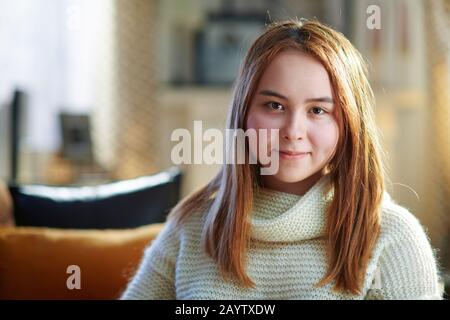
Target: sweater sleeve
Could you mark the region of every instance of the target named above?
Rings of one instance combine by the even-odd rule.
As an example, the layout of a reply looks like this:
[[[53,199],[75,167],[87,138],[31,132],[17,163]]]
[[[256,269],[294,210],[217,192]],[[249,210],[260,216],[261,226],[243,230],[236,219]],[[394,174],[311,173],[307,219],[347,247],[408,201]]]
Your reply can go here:
[[[177,252],[179,247],[178,242],[178,238],[172,222],[167,222],[156,239],[150,245],[145,251],[142,261],[136,273],[128,285],[125,291],[122,295],[120,299],[125,300],[167,300],[176,299],[175,286],[175,268]]]
[[[423,228],[417,219],[405,209],[394,214],[388,220],[387,232],[391,235],[383,248],[378,261],[378,276],[375,276],[375,282],[373,287],[368,292],[366,298],[370,300],[377,299],[409,299],[413,300],[432,299],[442,299],[443,293],[438,280],[438,271],[435,256],[427,236]]]

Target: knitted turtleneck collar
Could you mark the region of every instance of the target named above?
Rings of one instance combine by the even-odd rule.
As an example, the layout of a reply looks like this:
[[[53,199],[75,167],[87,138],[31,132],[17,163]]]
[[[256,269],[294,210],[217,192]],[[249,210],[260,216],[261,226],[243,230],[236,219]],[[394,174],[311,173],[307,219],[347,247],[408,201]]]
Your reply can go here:
[[[253,205],[253,211],[251,217],[251,237],[258,240],[272,242],[287,242],[298,241],[317,238],[325,235],[326,207],[332,196],[332,192],[329,175],[325,175],[320,178],[313,187],[312,187],[302,196],[282,192],[264,188],[260,188],[255,191]]]

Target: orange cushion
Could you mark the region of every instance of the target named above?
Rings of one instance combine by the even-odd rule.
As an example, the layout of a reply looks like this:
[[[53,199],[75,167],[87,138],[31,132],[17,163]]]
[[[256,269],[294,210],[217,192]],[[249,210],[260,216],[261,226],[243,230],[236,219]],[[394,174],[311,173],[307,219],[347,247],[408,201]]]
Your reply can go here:
[[[4,182],[0,180],[0,226],[14,226],[13,208],[12,199],[7,186]]]
[[[136,270],[143,255],[143,251],[159,233],[164,224],[154,224],[133,229],[115,230],[75,230],[28,227],[0,227],[0,299],[117,299],[123,291]],[[66,280],[74,274],[66,272],[70,265],[80,266],[80,289],[68,289]]]

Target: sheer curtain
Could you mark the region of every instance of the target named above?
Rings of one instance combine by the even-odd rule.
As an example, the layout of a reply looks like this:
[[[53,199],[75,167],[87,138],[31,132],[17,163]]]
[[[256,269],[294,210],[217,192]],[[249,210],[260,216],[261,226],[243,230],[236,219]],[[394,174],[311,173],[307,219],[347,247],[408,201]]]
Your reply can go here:
[[[443,267],[450,273],[450,141],[450,0],[438,0],[426,2],[427,29],[429,74],[427,117],[429,125],[427,129],[427,147],[425,151],[427,155],[427,189],[425,205],[429,218],[433,222],[430,226],[430,232],[436,246],[441,249],[439,253]]]
[[[38,1],[20,0],[0,0],[0,105],[9,104],[14,88],[19,87],[28,92],[29,100],[24,121],[25,131],[21,142],[22,154],[33,153],[51,155],[60,147],[58,114],[62,110],[72,112],[89,112],[92,117],[92,133],[95,160],[119,180],[157,171],[157,104],[155,98],[156,84],[154,48],[155,36],[154,13],[154,1],[144,0],[123,1],[113,0],[42,0]],[[19,182],[21,173],[28,171],[31,177],[24,180],[35,182],[45,181],[41,174],[47,159],[40,161],[38,155],[34,154],[19,170]],[[7,139],[7,117],[0,118],[0,155],[0,163],[7,163],[6,149]],[[0,168],[0,178],[6,177],[7,164]]]
[[[89,112],[93,102],[93,78],[91,72],[94,61],[92,48],[95,41],[91,18],[95,13],[95,6],[91,5],[87,11],[88,0],[46,0],[40,1],[18,0],[0,0],[0,114],[0,140],[1,158],[0,177],[5,178],[8,168],[7,145],[9,124],[5,106],[10,103],[14,88],[20,88],[26,92],[29,97],[23,120],[24,124],[21,145],[21,152],[48,153],[58,149],[60,142],[58,114],[61,110],[76,112]]]

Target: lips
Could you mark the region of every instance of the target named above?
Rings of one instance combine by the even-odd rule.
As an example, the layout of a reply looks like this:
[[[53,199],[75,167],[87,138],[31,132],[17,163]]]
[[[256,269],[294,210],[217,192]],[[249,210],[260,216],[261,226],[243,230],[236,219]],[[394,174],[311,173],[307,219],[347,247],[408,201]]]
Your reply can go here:
[[[297,160],[302,159],[306,157],[311,153],[307,152],[304,152],[288,150],[285,150],[281,151],[280,149],[279,154],[280,158],[287,160]]]
[[[294,151],[284,150],[280,150],[279,152],[284,154],[292,156],[296,156],[305,155],[309,153],[309,152]]]

